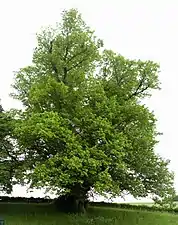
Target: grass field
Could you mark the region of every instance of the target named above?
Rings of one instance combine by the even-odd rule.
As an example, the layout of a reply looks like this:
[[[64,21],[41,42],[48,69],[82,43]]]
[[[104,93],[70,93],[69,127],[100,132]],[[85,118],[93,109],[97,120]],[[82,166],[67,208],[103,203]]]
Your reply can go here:
[[[5,204],[0,204],[0,217],[3,217],[5,220],[5,225],[178,225],[178,216],[170,214],[164,213],[156,213],[140,211],[124,210],[111,208],[97,207],[91,207],[88,212],[85,216],[67,215],[56,212],[52,205],[38,204],[17,204],[7,203]]]

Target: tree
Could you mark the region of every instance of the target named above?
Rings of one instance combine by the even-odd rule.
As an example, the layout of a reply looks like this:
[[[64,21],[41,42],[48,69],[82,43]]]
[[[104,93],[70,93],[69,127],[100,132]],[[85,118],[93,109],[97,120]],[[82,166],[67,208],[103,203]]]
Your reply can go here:
[[[11,193],[12,192],[13,184],[14,171],[15,169],[17,160],[14,154],[14,149],[13,142],[11,137],[12,125],[12,119],[3,109],[1,105],[0,106],[0,190],[7,193]]]
[[[21,69],[16,73],[14,87],[16,91],[13,96],[24,104],[24,111],[19,114],[15,124],[14,135],[23,154],[23,178],[28,179],[32,187],[47,187],[61,195],[60,201],[71,202],[69,211],[84,211],[84,202],[91,191],[104,195],[118,196],[124,193],[129,193],[136,197],[142,197],[151,196],[155,199],[170,198],[174,192],[173,185],[173,174],[169,172],[168,167],[169,162],[163,159],[153,151],[157,141],[156,119],[153,113],[142,103],[144,98],[151,95],[151,91],[159,88],[158,74],[159,66],[152,61],[130,60],[109,50],[103,49],[103,42],[95,37],[93,32],[86,25],[77,11],[73,9],[63,13],[62,21],[55,29],[49,28],[44,30],[37,36],[38,44],[34,52],[32,65]]]

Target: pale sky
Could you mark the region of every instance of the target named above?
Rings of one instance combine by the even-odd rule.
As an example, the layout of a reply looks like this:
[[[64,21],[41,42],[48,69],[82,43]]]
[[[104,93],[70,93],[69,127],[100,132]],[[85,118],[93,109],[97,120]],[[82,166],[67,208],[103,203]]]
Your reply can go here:
[[[57,0],[2,0],[0,3],[0,26],[1,30],[0,41],[0,97],[4,108],[9,109],[13,107],[20,107],[19,103],[14,101],[8,96],[11,91],[10,86],[13,81],[13,71],[30,64],[32,56],[36,43],[35,33],[39,31],[42,26],[52,25],[60,21],[60,17],[61,11],[65,9],[76,8],[81,12],[86,23],[91,26],[95,30],[98,37],[104,40],[105,47],[113,50],[127,57],[134,59],[151,60],[160,63],[161,69],[160,78],[162,90],[155,93],[148,103],[149,107],[154,110],[158,120],[158,130],[164,134],[160,139],[160,142],[155,150],[165,157],[170,159],[171,163],[170,168],[176,173],[175,182],[176,189],[178,192],[178,177],[177,144],[178,136],[177,132],[178,126],[178,105],[177,101],[178,91],[177,87],[178,81],[178,0],[172,0],[92,0],[88,1],[82,0],[67,0],[63,1]],[[19,189],[15,188],[14,195],[24,195],[24,189]]]

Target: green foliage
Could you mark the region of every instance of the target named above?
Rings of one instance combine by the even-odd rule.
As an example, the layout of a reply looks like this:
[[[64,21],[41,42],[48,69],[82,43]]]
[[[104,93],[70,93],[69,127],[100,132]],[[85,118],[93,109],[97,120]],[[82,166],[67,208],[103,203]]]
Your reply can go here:
[[[12,125],[11,124],[11,119],[6,112],[5,113],[1,105],[0,106],[0,190],[9,193],[12,191],[12,179],[14,174],[15,158],[13,154],[13,146],[11,138]]]
[[[21,69],[16,73],[14,86],[15,92],[14,97],[22,101],[24,105],[24,111],[16,115],[16,121],[14,131],[14,135],[23,154],[24,164],[21,170],[21,177],[30,181],[32,187],[46,187],[59,193],[70,193],[80,198],[84,198],[91,190],[102,195],[109,194],[114,197],[125,193],[129,193],[136,197],[143,197],[150,196],[157,201],[164,198],[169,201],[174,193],[173,184],[173,175],[168,170],[168,161],[164,160],[153,151],[157,140],[156,119],[153,113],[142,103],[144,98],[151,95],[152,90],[160,88],[158,78],[159,66],[152,61],[130,60],[109,50],[103,50],[103,42],[95,37],[93,32],[86,25],[77,11],[73,9],[63,13],[62,21],[55,29],[49,28],[43,31],[37,36],[38,44],[34,52],[32,65]]]

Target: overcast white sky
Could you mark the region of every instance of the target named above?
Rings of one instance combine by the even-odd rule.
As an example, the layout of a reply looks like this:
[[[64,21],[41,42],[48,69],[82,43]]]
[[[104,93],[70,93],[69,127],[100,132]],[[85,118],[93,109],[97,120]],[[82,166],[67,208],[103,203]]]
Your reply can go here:
[[[156,149],[162,156],[171,159],[171,169],[175,172],[176,176],[175,181],[176,189],[178,192],[178,156],[177,145],[178,135],[177,131],[178,125],[178,100],[177,102],[178,93],[178,0],[136,0],[92,0],[88,1],[82,0],[67,0],[63,1],[57,0],[7,0],[5,1],[0,1],[0,75],[0,96],[4,108],[7,109],[14,107],[19,107],[19,104],[13,100],[8,96],[10,92],[10,85],[13,81],[13,72],[24,66],[29,65],[36,42],[35,33],[39,31],[42,26],[50,25],[60,21],[60,14],[63,9],[77,8],[82,14],[85,21],[95,30],[98,37],[103,39],[106,47],[111,49],[129,58],[146,59],[150,59],[160,63],[161,67],[160,80],[162,83],[162,90],[154,94],[148,103],[151,109],[153,109],[158,119],[158,129],[165,134],[160,138],[160,142]],[[14,194],[19,195],[24,195],[24,190],[16,189]]]

